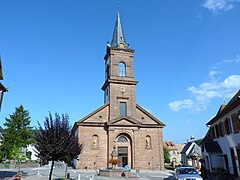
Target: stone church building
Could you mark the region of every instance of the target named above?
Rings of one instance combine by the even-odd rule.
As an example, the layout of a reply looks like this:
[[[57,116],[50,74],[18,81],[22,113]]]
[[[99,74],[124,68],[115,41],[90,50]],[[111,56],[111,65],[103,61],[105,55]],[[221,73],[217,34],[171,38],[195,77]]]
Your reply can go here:
[[[107,44],[105,58],[105,81],[102,87],[104,94],[104,105],[100,107],[75,123],[76,135],[79,139],[79,143],[83,143],[84,147],[82,152],[78,159],[74,161],[74,165],[78,169],[88,168],[93,169],[108,167],[111,167],[110,161],[112,157],[112,151],[116,148],[117,156],[120,162],[117,166],[122,167],[128,165],[133,169],[137,168],[144,169],[164,169],[163,145],[162,134],[162,129],[165,125],[139,105],[136,102],[136,86],[138,82],[134,78],[134,50],[129,47],[125,40],[119,13],[118,12],[111,44]]]

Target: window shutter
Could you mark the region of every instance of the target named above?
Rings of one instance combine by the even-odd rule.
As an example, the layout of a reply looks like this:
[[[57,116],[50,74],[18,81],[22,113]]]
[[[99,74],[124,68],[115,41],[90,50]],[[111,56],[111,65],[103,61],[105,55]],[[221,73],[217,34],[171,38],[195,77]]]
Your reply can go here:
[[[240,132],[240,117],[239,119],[240,115],[240,111],[238,111],[236,118],[236,122],[237,120],[236,124],[237,128],[235,128],[239,131],[237,132]]]
[[[215,136],[214,127],[211,127],[210,130],[210,135],[211,139],[215,139]]]

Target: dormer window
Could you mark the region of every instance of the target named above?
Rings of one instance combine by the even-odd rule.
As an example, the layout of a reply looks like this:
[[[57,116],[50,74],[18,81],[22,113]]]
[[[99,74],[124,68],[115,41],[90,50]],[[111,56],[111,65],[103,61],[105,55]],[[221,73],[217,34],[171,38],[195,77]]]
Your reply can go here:
[[[125,77],[126,75],[126,67],[125,63],[121,62],[118,64],[118,76],[120,76]]]

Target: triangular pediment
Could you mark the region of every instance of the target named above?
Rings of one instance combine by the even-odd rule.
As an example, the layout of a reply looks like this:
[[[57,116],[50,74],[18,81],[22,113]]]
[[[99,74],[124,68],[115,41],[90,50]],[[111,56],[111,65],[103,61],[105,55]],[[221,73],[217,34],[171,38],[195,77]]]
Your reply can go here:
[[[137,116],[140,120],[140,122],[144,125],[148,125],[152,126],[150,125],[157,126],[155,125],[163,127],[166,125],[160,121],[160,120],[155,117],[150,113],[139,105],[137,103],[136,110]]]
[[[77,123],[80,124],[78,123],[85,124],[104,124],[107,120],[108,122],[109,116],[109,103],[107,103],[105,104],[94,111],[78,121]]]
[[[122,116],[117,118],[116,118],[107,122],[106,123],[107,126],[141,126],[141,122],[131,117],[127,116]]]

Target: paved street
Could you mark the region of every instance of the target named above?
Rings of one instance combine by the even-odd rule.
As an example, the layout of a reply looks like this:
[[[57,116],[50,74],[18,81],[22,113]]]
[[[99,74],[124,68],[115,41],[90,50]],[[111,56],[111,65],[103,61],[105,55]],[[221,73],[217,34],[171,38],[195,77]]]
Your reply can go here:
[[[174,178],[174,172],[172,171],[158,171],[142,170],[141,169],[138,177],[126,178],[118,178],[108,177],[96,176],[96,172],[93,170],[75,170],[71,168],[68,168],[68,173],[70,173],[70,175],[71,179],[76,180],[106,180],[110,179],[114,180],[127,179],[134,180],[132,179],[151,180],[173,180]],[[23,178],[21,179],[28,180],[44,180],[48,179],[49,171],[49,167],[45,166],[46,167],[37,168],[25,169],[21,169],[23,173]],[[16,172],[18,170],[7,170],[1,169],[0,172],[0,180],[10,180]],[[63,177],[64,177],[65,168],[62,166],[58,166],[60,167],[55,167],[53,173],[53,179],[59,179]],[[132,174],[136,176],[136,174],[135,170],[132,170]]]

